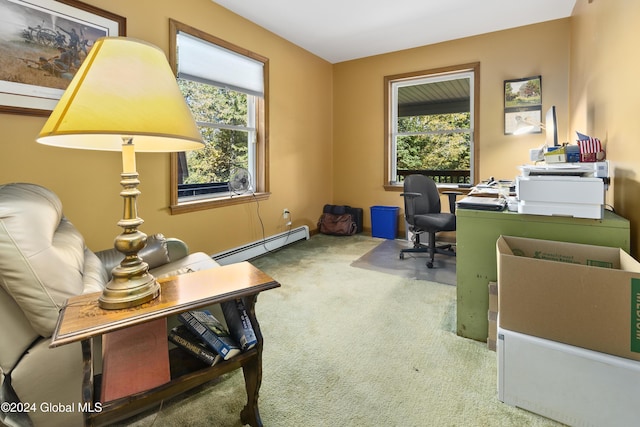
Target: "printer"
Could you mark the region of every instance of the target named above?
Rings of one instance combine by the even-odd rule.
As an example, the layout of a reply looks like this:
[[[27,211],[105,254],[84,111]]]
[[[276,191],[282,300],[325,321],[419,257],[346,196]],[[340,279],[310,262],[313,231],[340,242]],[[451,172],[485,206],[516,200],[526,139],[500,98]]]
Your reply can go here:
[[[563,163],[551,163],[520,166],[521,174],[516,177],[516,192],[518,203],[518,212],[526,214],[566,216],[580,218],[602,219],[604,215],[605,193],[609,183],[609,165],[607,160],[599,162]]]

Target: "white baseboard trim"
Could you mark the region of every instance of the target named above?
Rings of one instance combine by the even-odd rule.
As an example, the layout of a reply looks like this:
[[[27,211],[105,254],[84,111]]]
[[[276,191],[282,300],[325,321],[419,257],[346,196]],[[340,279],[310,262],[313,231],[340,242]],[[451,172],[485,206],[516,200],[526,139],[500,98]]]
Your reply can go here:
[[[300,240],[308,240],[310,236],[308,226],[303,226],[294,228],[289,231],[281,233],[244,245],[225,251],[212,255],[212,258],[221,265],[225,265],[248,260],[278,249],[282,247]]]

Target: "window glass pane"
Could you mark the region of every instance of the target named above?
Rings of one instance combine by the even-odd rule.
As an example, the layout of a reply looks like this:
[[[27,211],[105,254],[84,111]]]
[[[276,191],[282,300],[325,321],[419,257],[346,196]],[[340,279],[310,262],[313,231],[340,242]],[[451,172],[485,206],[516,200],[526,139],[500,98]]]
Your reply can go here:
[[[397,139],[397,163],[399,169],[425,169],[436,170],[459,169],[469,169],[470,165],[469,147],[470,137],[468,133],[463,134],[457,133],[452,134],[399,136]]]
[[[397,137],[398,167],[401,169],[431,169],[435,170],[458,169],[468,169],[470,164],[468,151],[469,147],[469,134],[444,134],[440,135],[423,135],[403,136]]]
[[[255,130],[247,127],[249,115],[254,109],[248,107],[253,105],[252,96],[232,90],[183,79],[178,79],[179,85],[192,112],[198,123],[205,145],[203,149],[179,154],[178,195],[180,201],[208,195],[208,197],[222,196],[228,192],[228,182],[233,171],[239,168],[247,169],[251,173],[249,158],[249,142]]]
[[[224,183],[229,181],[230,173],[237,168],[248,168],[247,150],[248,146],[248,133],[244,131],[239,131],[224,129],[203,128],[202,133],[206,148],[186,153],[186,158],[188,173],[183,179],[183,184]]]
[[[398,133],[423,132],[432,132],[452,130],[470,129],[470,113],[458,113],[456,114],[437,114],[425,116],[415,116],[399,117],[398,122]]]
[[[191,110],[197,122],[205,122],[241,126],[247,126],[247,98],[249,95],[229,89],[222,88],[184,79],[178,79],[178,83],[187,103]]]

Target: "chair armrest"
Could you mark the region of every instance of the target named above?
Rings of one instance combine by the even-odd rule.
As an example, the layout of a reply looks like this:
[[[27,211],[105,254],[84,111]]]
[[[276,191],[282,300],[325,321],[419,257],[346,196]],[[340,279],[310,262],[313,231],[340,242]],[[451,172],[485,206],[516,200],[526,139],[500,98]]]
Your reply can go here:
[[[449,204],[449,208],[451,213],[455,213],[455,204],[457,196],[461,195],[465,194],[464,193],[456,191],[443,191],[442,194],[444,194],[448,196]]]
[[[111,271],[114,267],[118,265],[123,258],[123,255],[114,248],[108,249],[95,252],[96,256],[99,258],[110,277],[111,277]]]
[[[414,218],[413,220],[415,209],[415,199],[423,194],[416,192],[404,192],[400,194],[405,200],[405,218],[408,223],[413,226],[414,224]],[[408,204],[406,203],[408,200]]]
[[[138,256],[149,265],[150,269],[166,264],[176,259],[186,256],[185,251],[188,252],[187,245],[177,239],[167,239],[161,234],[156,234],[148,236],[146,245],[142,250],[138,252]],[[96,254],[103,264],[108,273],[124,259],[124,255],[114,248],[96,252]]]
[[[412,198],[418,197],[422,195],[421,193],[411,192],[407,192],[405,193],[401,193],[400,196],[405,197],[405,196],[414,199]]]
[[[189,255],[189,249],[187,244],[183,241],[179,239],[175,238],[166,238],[166,242],[167,250],[170,262],[172,262],[184,258]]]

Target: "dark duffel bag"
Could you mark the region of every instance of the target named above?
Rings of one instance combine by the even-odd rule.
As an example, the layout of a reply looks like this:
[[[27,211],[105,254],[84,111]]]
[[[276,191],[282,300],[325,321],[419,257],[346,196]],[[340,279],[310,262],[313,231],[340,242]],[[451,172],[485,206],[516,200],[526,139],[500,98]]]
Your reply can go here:
[[[346,205],[337,205],[325,204],[323,208],[323,213],[330,213],[336,215],[348,214],[352,216],[352,220],[356,223],[356,233],[361,233],[363,230],[363,208],[354,208],[350,206]]]
[[[349,236],[356,233],[357,227],[350,214],[341,214],[323,213],[318,222],[318,229],[320,233],[324,234],[342,236]]]

